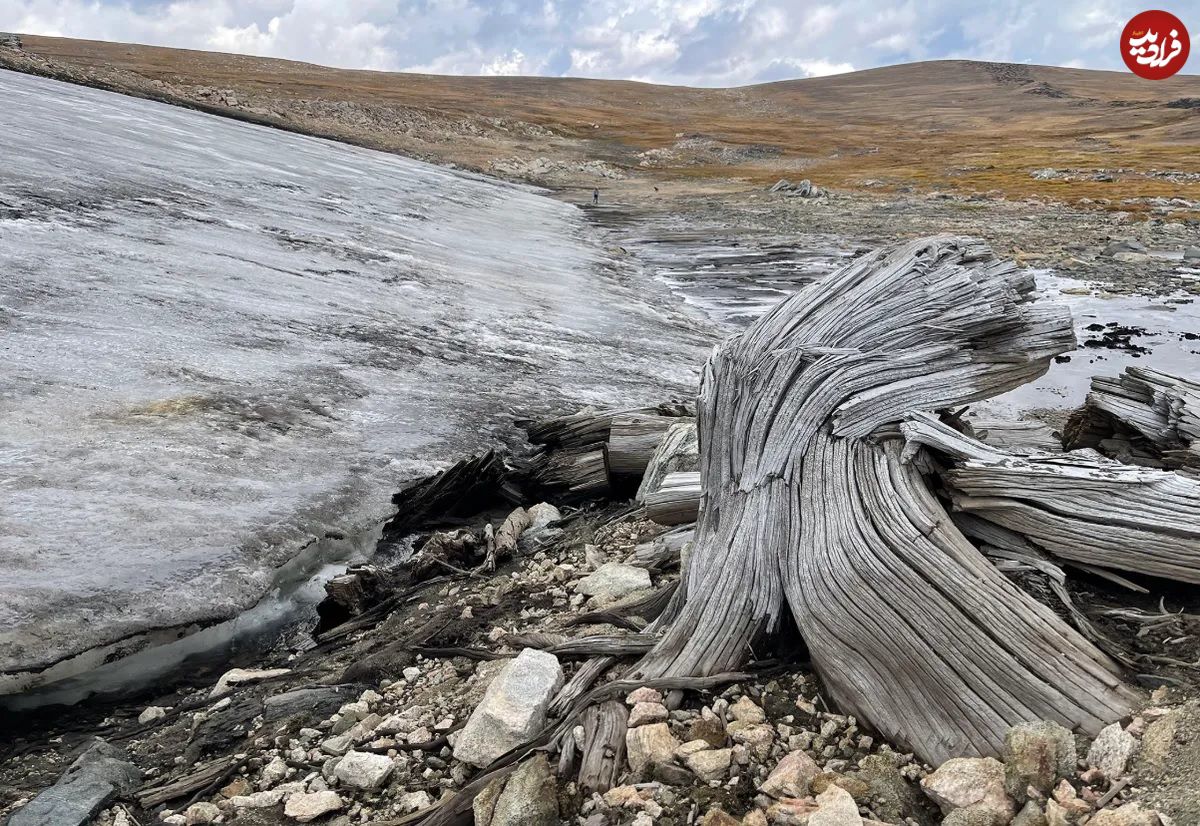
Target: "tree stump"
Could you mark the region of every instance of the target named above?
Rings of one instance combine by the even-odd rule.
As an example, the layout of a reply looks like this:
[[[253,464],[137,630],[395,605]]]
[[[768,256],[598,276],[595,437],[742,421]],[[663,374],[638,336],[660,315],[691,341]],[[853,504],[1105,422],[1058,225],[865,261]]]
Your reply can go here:
[[[791,611],[821,677],[839,705],[932,765],[954,756],[999,754],[1007,727],[1026,720],[1049,719],[1092,735],[1129,711],[1136,694],[1121,681],[1116,664],[1058,617],[1007,581],[961,533],[905,454],[897,426],[909,412],[937,410],[994,396],[1042,375],[1052,357],[1075,346],[1066,308],[1032,304],[1033,279],[974,239],[940,236],[867,255],[778,305],[741,334],[722,343],[706,365],[698,404],[702,495],[694,545],[677,598],[660,620],[661,640],[634,668],[630,679],[708,675],[735,669],[749,658],[756,637],[778,628],[784,611]]]

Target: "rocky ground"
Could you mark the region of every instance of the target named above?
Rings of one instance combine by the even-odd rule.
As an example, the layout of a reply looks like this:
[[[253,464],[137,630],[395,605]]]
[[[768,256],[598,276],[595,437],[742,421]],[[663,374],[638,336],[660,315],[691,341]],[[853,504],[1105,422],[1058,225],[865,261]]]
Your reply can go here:
[[[640,630],[664,603],[650,599],[678,581],[680,557],[663,542],[669,531],[620,499],[583,506],[531,506],[516,552],[490,573],[479,557],[486,525],[501,525],[507,508],[447,521],[441,513],[416,532],[389,539],[381,562],[338,580],[361,585],[352,594],[332,583],[320,626],[296,628],[265,655],[249,652],[238,662],[197,662],[174,683],[125,700],[32,712],[3,720],[14,733],[0,744],[0,812],[15,826],[38,823],[153,824],[415,823],[464,788],[477,795],[467,818],[480,826],[662,824],[855,826],[877,824],[1168,826],[1200,822],[1200,703],[1187,699],[1195,686],[1194,667],[1177,658],[1144,658],[1145,708],[1088,742],[1053,724],[1032,722],[1011,731],[1002,760],[954,759],[935,769],[892,747],[829,701],[798,640],[779,639],[774,657],[700,691],[623,687],[615,697],[627,710],[611,788],[589,792],[578,783],[578,751],[534,752],[515,771],[476,788],[483,767],[558,722],[577,746],[591,736],[560,692],[597,654],[645,651]],[[1071,591],[1121,649],[1162,652],[1180,637],[1193,638],[1200,624],[1194,614],[1153,621],[1104,614],[1105,585],[1081,580]],[[605,661],[600,686],[617,679],[625,668],[619,657]],[[411,560],[394,550],[419,546]],[[1020,584],[1039,594],[1035,579]]]

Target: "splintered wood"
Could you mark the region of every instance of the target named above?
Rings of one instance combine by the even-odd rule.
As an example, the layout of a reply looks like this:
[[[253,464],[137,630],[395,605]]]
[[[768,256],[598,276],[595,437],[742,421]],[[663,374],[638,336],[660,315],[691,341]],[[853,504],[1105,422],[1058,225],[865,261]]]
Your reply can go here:
[[[1053,356],[1075,347],[1070,318],[1065,308],[1032,303],[1033,279],[974,239],[940,236],[869,254],[785,301],[717,349],[706,366],[698,405],[701,499],[695,539],[678,596],[654,626],[662,639],[633,669],[630,680],[714,674],[736,668],[749,658],[755,638],[779,627],[782,612],[790,609],[826,685],[840,706],[933,765],[955,756],[998,753],[1009,725],[1044,718],[1090,734],[1128,712],[1135,698],[1111,660],[1059,617],[1014,586],[983,556],[954,523],[908,455],[897,426],[912,413],[956,406],[997,395],[1042,375]],[[995,476],[990,468],[981,480],[959,479],[963,485],[986,486]]]

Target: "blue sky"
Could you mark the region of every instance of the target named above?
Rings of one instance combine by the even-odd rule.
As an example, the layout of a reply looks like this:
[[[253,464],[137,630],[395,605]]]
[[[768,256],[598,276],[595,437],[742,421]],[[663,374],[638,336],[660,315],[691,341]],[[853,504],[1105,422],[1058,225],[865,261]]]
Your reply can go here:
[[[335,0],[0,0],[0,30],[268,55],[343,67],[459,74],[573,75],[709,86],[727,86],[818,75],[934,58],[967,58],[1123,70],[1116,44],[1123,24],[1146,3],[1114,0],[925,0],[814,2],[803,0]],[[1200,0],[1153,4],[1177,14],[1194,35],[1200,34]],[[1199,47],[1184,71],[1196,73]]]

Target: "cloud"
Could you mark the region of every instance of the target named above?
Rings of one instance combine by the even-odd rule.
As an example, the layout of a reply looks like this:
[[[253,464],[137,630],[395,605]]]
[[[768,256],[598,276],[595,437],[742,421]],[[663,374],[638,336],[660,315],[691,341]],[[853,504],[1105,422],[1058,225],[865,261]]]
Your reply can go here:
[[[991,0],[842,0],[588,0],[275,0],[5,0],[0,5],[0,30],[267,55],[342,67],[462,74],[544,74],[636,79],[675,84],[723,86],[836,73],[913,60],[965,58],[1122,69],[1116,42],[1123,23],[1142,6],[1122,0]],[[1171,8],[1200,32],[1200,4],[1188,0]]]

